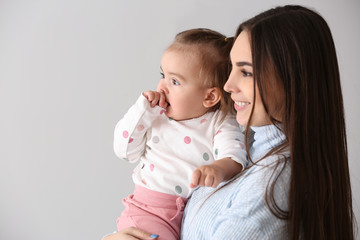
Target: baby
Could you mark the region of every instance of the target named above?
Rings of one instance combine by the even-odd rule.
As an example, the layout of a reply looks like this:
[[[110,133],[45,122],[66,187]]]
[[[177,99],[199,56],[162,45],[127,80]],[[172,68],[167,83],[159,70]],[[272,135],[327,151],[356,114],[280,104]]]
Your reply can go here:
[[[227,79],[229,71],[228,67],[229,55],[233,40],[217,32],[207,29],[192,29],[177,34],[175,40],[164,52],[161,61],[161,79],[157,87],[157,91],[146,91],[142,93],[136,102],[116,125],[114,137],[114,151],[118,157],[132,163],[140,161],[133,173],[133,180],[135,184],[135,193],[122,201],[126,208],[118,219],[117,226],[119,231],[125,228],[132,226],[159,234],[159,239],[178,239],[184,206],[196,186],[217,187],[220,183],[228,180],[245,168],[247,163],[246,154],[243,143],[243,136],[232,112],[232,104],[228,94],[223,91],[223,87]]]

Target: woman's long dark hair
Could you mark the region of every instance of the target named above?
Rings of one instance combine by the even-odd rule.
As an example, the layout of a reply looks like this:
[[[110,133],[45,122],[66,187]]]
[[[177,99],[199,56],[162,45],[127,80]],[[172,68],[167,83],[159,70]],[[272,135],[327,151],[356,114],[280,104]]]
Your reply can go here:
[[[249,34],[252,51],[254,79],[259,89],[261,99],[270,118],[275,125],[281,123],[283,132],[286,136],[286,142],[280,147],[288,146],[290,150],[291,177],[289,199],[289,208],[286,215],[276,204],[272,190],[266,197],[269,207],[277,217],[288,219],[290,239],[317,239],[354,239],[354,218],[352,206],[352,199],[348,163],[348,157],[343,102],[337,58],[334,44],[331,32],[325,20],[317,13],[309,9],[299,6],[285,6],[272,9],[262,13],[250,19],[239,26],[236,36],[245,30]],[[283,93],[276,96],[276,92]],[[251,115],[249,121],[251,123]]]

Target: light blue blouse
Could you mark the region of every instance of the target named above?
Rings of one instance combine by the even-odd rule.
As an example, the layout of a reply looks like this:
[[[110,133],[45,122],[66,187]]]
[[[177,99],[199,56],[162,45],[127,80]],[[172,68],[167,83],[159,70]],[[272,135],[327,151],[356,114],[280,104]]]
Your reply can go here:
[[[266,158],[252,167],[242,176],[231,182],[226,186],[221,188],[221,184],[215,193],[213,188],[201,187],[194,192],[189,200],[184,213],[181,235],[181,239],[186,240],[212,240],[269,239],[288,239],[288,229],[287,222],[278,218],[272,214],[265,201],[265,194],[268,182],[272,180],[282,168],[280,164],[279,168],[275,168],[278,159],[286,157],[286,165],[275,184],[274,197],[277,204],[282,210],[288,211],[288,196],[290,176],[290,163],[289,158],[290,154],[287,150],[280,155],[274,155]],[[268,151],[274,147],[279,145],[285,140],[285,136],[273,125],[258,127],[252,127],[254,141],[250,150],[250,156],[254,162],[265,156]],[[276,174],[272,175],[275,170]]]

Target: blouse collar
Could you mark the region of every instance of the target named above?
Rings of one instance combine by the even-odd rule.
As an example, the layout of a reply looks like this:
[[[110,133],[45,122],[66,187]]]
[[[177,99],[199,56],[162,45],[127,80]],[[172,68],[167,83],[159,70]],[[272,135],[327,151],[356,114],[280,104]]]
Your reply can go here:
[[[255,126],[250,127],[252,132],[251,136],[249,137],[253,137],[253,142],[250,148],[250,155],[252,159],[253,163],[254,162],[260,159],[266,155],[270,150],[278,146],[283,143],[286,139],[286,138],[283,132],[274,125],[264,125],[266,126],[253,127]]]

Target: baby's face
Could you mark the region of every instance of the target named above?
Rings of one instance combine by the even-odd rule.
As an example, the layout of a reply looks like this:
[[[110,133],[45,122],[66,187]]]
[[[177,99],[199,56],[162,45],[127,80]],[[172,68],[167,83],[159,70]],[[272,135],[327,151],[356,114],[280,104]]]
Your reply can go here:
[[[162,77],[157,87],[157,91],[161,91],[165,93],[166,99],[169,105],[166,109],[166,116],[175,120],[184,120],[199,117],[207,112],[207,108],[203,104],[206,94],[206,88],[203,83],[204,81],[199,77],[200,67],[197,55],[171,48],[164,52],[161,61],[161,70]]]

